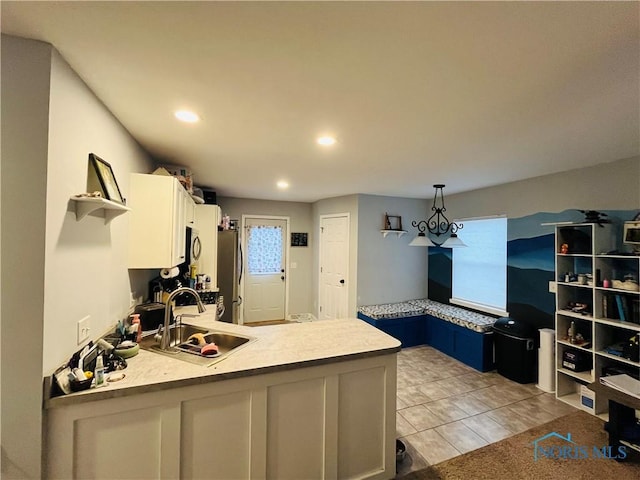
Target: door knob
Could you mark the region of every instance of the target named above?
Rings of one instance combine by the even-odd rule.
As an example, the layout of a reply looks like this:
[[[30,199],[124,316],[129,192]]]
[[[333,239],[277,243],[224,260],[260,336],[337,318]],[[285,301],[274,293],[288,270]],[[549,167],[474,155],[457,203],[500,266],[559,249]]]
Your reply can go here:
[[[343,279],[342,279],[338,282],[341,284],[345,284],[345,280]]]
[[[285,281],[283,280],[285,280],[285,276],[281,276],[281,280]]]

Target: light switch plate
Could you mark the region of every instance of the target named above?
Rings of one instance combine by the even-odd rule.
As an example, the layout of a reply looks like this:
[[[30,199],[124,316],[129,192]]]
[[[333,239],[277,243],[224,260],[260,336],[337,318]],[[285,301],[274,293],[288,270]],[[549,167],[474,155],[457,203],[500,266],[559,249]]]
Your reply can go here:
[[[549,281],[549,286],[548,291],[551,293],[556,293],[557,291],[557,285],[555,281]]]
[[[77,344],[79,345],[89,338],[90,330],[90,316],[87,316],[77,322]]]

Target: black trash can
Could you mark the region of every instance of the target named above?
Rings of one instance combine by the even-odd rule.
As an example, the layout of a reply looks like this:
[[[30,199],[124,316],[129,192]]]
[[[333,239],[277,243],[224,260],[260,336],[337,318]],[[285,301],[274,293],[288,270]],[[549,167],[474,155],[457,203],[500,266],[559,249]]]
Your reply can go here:
[[[522,384],[534,383],[537,379],[537,329],[532,325],[522,321],[507,317],[502,317],[497,320],[493,326],[494,336],[495,362],[498,373],[509,379]]]

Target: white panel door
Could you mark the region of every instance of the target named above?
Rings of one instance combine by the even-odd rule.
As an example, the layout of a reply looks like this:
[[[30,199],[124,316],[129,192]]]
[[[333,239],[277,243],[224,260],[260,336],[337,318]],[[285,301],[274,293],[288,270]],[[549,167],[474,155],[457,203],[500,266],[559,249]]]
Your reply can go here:
[[[319,319],[332,319],[346,317],[348,310],[348,279],[349,257],[349,214],[341,214],[337,216],[321,216],[320,225],[320,266]]]
[[[245,218],[246,255],[244,257],[244,268],[245,276],[243,305],[244,309],[244,323],[274,320],[283,320],[285,316],[286,277],[285,272],[286,258],[287,221],[283,219],[253,218]]]

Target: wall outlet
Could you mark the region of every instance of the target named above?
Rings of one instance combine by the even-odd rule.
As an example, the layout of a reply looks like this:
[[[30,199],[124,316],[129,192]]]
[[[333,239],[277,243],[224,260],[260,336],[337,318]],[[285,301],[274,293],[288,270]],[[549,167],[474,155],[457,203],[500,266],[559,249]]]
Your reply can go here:
[[[549,281],[549,285],[548,290],[550,293],[556,293],[557,291],[557,285],[555,281]]]
[[[79,345],[89,338],[90,332],[90,316],[87,316],[77,322],[77,344]]]

